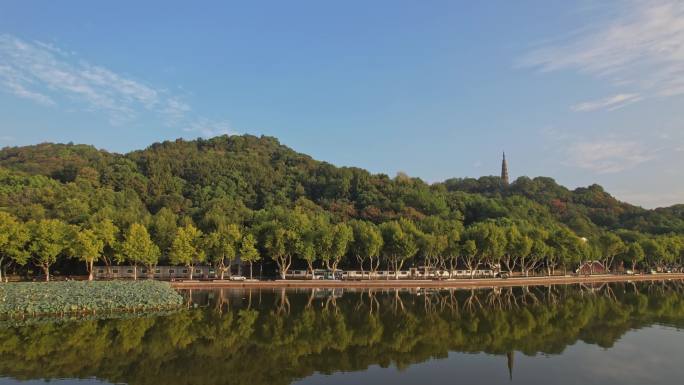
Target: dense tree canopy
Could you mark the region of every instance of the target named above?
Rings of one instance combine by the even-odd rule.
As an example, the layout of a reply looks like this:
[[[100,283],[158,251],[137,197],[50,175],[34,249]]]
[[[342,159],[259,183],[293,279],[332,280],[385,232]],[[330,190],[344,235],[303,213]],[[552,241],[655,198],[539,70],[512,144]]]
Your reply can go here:
[[[683,256],[684,205],[648,210],[616,200],[597,185],[569,190],[547,177],[521,177],[505,187],[499,178],[488,176],[477,179],[450,179],[433,185],[400,173],[394,178],[356,168],[334,166],[288,149],[273,138],[245,135],[156,143],[145,149],[121,155],[83,145],[46,143],[33,146],[5,148],[0,151],[0,212],[10,216],[0,222],[17,223],[21,234],[31,234],[24,244],[0,245],[0,265],[24,272],[37,267],[47,276],[52,265],[71,266],[60,257],[112,265],[133,224],[139,236],[143,227],[160,254],[143,263],[152,266],[159,260],[193,265],[206,259],[222,270],[239,256],[244,237],[251,233],[257,253],[275,265],[282,276],[294,265],[338,267],[353,264],[366,270],[410,265],[434,268],[469,265],[475,268],[500,264],[510,271],[533,272],[572,268],[585,261],[598,260],[612,269],[627,263],[631,266],[663,267],[681,264]],[[197,229],[196,239],[187,240],[189,228]],[[636,243],[645,253],[640,258]]]

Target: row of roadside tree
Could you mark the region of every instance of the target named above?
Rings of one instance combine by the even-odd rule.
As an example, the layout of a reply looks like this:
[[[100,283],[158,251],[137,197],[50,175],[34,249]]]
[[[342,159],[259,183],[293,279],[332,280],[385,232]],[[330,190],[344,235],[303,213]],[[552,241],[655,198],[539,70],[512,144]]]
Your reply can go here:
[[[475,269],[499,267],[508,274],[554,274],[558,271],[572,271],[585,262],[598,261],[609,271],[624,268],[660,269],[670,266],[681,266],[684,262],[684,236],[675,234],[649,235],[627,230],[578,235],[563,225],[543,227],[504,218],[487,220],[466,225],[460,220],[429,216],[416,221],[404,218],[378,223],[356,219],[336,222],[328,213],[302,205],[291,208],[278,206],[255,211],[251,218],[241,223],[206,220],[201,221],[212,225],[199,226],[187,218],[162,226],[157,223],[133,223],[121,230],[109,218],[94,219],[81,226],[66,223],[58,219],[43,219],[24,222],[5,212],[0,212],[0,273],[6,276],[8,268],[16,269],[31,264],[43,271],[46,281],[50,279],[51,267],[61,259],[71,258],[83,261],[92,280],[95,265],[129,264],[146,266],[150,272],[159,263],[188,266],[191,279],[194,265],[212,264],[222,279],[236,258],[249,265],[251,277],[253,263],[265,259],[273,261],[282,279],[293,266],[305,266],[311,274],[316,267],[324,267],[334,272],[343,266],[364,271],[375,272],[382,268],[397,273],[407,266],[419,266],[427,272],[438,269],[451,270],[461,267],[474,273]]]

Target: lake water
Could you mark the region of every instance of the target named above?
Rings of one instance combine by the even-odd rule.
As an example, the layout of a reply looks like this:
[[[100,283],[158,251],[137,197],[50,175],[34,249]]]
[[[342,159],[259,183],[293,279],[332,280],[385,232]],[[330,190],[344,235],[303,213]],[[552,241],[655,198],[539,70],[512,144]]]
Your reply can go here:
[[[38,384],[48,380],[56,384],[253,384],[551,384],[679,384],[684,376],[684,282],[668,281],[650,284],[632,283],[468,290],[221,290],[184,292],[188,309],[166,314],[128,315],[109,319],[0,321],[0,384]]]

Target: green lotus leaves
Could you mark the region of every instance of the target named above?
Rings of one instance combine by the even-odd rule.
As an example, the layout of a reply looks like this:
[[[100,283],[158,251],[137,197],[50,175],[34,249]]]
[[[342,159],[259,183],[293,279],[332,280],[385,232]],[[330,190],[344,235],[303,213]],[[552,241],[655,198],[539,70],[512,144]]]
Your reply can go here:
[[[155,281],[126,281],[88,282],[70,281],[44,283],[31,282],[4,284],[0,286],[0,318],[6,318],[45,315],[64,315],[68,314],[152,311],[175,309],[182,305],[183,299],[168,283]]]

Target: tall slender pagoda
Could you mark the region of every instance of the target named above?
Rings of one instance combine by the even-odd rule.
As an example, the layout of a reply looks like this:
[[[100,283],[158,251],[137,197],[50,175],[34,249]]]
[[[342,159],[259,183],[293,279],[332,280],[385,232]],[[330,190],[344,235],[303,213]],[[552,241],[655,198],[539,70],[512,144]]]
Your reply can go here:
[[[504,186],[508,186],[509,184],[509,180],[508,167],[505,155],[505,151],[503,154],[501,177]]]

